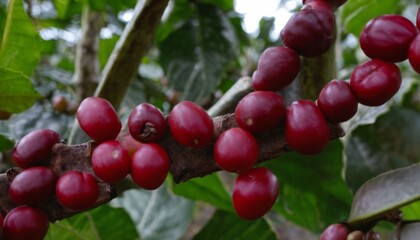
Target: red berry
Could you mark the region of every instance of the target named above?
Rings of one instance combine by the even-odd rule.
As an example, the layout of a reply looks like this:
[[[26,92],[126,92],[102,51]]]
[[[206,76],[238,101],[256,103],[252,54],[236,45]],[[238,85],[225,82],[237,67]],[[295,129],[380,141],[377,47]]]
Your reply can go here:
[[[338,224],[333,224],[327,227],[322,234],[320,238],[320,240],[345,240],[347,239],[347,235],[350,233],[347,227],[343,224],[340,224],[336,223]]]
[[[143,144],[135,153],[132,158],[131,167],[131,175],[135,183],[140,187],[149,190],[153,190],[159,188],[165,180],[169,170],[170,164],[168,155],[165,149],[159,145],[155,143],[151,143],[147,144]]]
[[[416,20],[416,25],[417,27],[419,31],[420,29],[420,6],[418,9]]]
[[[235,110],[235,118],[238,123],[240,127],[254,133],[263,132],[278,127],[281,121],[285,116],[286,108],[283,99],[280,95],[273,92],[263,91],[259,91],[255,92],[252,92],[245,96],[238,104]]]
[[[61,139],[60,135],[54,131],[49,129],[39,129],[31,132],[23,137],[14,148],[12,154],[13,159],[16,165],[22,168],[27,168],[33,166],[46,164],[46,163],[54,145],[60,143]]]
[[[3,223],[4,219],[2,214],[0,212],[0,240],[3,239]]]
[[[261,54],[256,72],[254,72],[253,77],[253,88],[258,91],[258,90],[265,91],[277,91],[283,88],[291,83],[296,77],[300,70],[300,59],[296,52],[290,48],[284,47],[269,47]]]
[[[3,231],[3,235],[4,239],[9,240],[24,240],[28,239],[35,240],[42,240],[46,236],[49,226],[49,222],[48,217],[41,209],[25,206],[20,206],[11,210],[6,216],[4,220]]]
[[[351,75],[350,84],[357,98],[360,103],[369,106],[378,106],[384,104],[396,94],[400,87],[401,83],[401,74],[398,66],[393,63],[377,59],[373,59],[362,64],[356,67]]]
[[[55,95],[52,100],[52,105],[54,110],[58,112],[65,112],[67,108],[68,102],[68,100],[62,95]]]
[[[173,109],[168,117],[168,121],[172,135],[177,142],[181,144],[189,147],[200,148],[204,147],[212,141],[214,133],[213,124],[212,118],[208,114],[203,108],[190,101],[184,101],[177,104]]]
[[[279,188],[279,184],[276,176],[267,168],[255,168],[240,173],[235,182],[233,188],[233,195],[232,197],[234,208],[239,217],[248,220],[254,220],[259,218],[266,214],[272,207],[277,199]]]
[[[166,129],[166,121],[161,111],[156,107],[148,103],[142,103],[135,108],[130,115],[128,121],[128,128],[130,133],[133,138],[142,142],[155,142],[160,141],[163,137],[165,133]]]
[[[256,163],[258,156],[259,151],[257,142],[253,136],[247,131],[240,128],[232,128],[223,132],[217,139],[214,145],[214,149],[213,149],[215,161],[220,168],[227,171],[234,172],[245,170],[250,168]]]
[[[123,132],[118,135],[117,140],[121,145],[128,153],[129,157],[131,158],[135,152],[136,151],[139,149],[142,144],[142,143],[136,140],[127,132]]]
[[[115,110],[111,104],[106,100],[102,98],[96,97],[88,97],[82,101],[77,111],[77,119],[83,131],[92,139],[97,142],[103,142],[109,140],[114,140],[120,132],[122,126],[117,114]]]
[[[75,171],[74,170],[66,173],[59,178],[56,187],[56,193],[57,199],[62,206],[74,210],[85,210],[90,208],[94,206],[98,198],[99,194],[99,188],[97,183],[95,179],[91,174],[83,172]]]
[[[130,166],[130,159],[127,150],[123,148],[121,144],[115,140],[111,140],[102,143],[93,150],[91,161],[92,159],[92,166],[93,170],[98,177],[104,181],[108,183],[115,183],[124,179],[128,175]]]
[[[419,33],[415,39],[414,39],[410,45],[409,50],[409,60],[410,64],[414,70],[418,73],[420,73],[420,35]]]
[[[382,15],[371,20],[367,23],[360,36],[360,45],[364,53],[371,58],[377,58],[391,62],[398,62],[406,60],[408,57],[408,49],[411,42],[417,34],[417,29],[411,21],[400,15]]]
[[[318,1],[327,3],[330,7],[335,8],[336,8],[344,4],[347,0],[302,0],[303,4],[304,4],[314,1]]]
[[[318,106],[328,120],[333,123],[337,123],[346,121],[353,117],[357,111],[358,103],[355,95],[352,89],[349,84],[345,81],[333,80],[324,86],[319,95],[317,102]]]
[[[55,186],[57,181],[57,177],[55,173],[49,168],[41,166],[37,166],[35,167],[27,168],[17,175],[13,180],[10,185],[9,192],[10,197],[15,204],[20,205],[35,205],[46,201],[54,194]]]
[[[315,154],[321,152],[329,142],[330,136],[329,126],[328,125],[325,118],[320,110],[313,101],[306,100],[300,100],[292,103],[288,108],[286,114],[286,129],[285,131],[286,141],[290,148],[304,154]]]

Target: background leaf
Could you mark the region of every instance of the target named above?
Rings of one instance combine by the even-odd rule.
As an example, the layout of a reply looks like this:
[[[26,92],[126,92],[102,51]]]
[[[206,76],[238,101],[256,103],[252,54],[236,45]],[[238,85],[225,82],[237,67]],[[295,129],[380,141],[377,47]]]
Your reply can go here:
[[[13,148],[14,144],[15,143],[8,138],[7,137],[0,134],[0,152],[2,152],[6,150],[10,150],[9,149]]]

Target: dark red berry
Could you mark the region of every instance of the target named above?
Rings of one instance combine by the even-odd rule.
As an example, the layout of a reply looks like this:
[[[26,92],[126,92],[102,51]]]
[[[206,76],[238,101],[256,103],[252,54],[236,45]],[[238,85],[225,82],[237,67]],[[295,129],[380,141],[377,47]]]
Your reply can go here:
[[[327,227],[322,234],[320,238],[320,240],[346,240],[349,233],[350,233],[347,227],[343,224],[340,224],[336,223],[338,224],[333,224]]]
[[[258,91],[277,91],[283,88],[291,83],[296,77],[300,70],[300,59],[296,52],[290,48],[284,47],[270,47],[265,50],[261,55],[258,64],[256,72],[254,72],[253,77],[253,88]]]
[[[324,86],[320,93],[317,101],[317,105],[324,114],[328,121],[335,123],[343,122],[348,120],[356,114],[358,107],[358,103],[355,95],[349,83],[345,81],[333,80]]]
[[[115,183],[124,179],[128,175],[130,167],[130,158],[126,149],[124,149],[120,143],[114,140],[110,140],[102,143],[93,150],[91,161],[92,159],[92,166],[93,170],[98,177],[104,181],[108,183]]]
[[[324,2],[328,4],[329,6],[333,8],[337,8],[345,3],[348,0],[302,0],[303,4],[305,4],[309,2],[316,1]]]
[[[254,220],[259,218],[266,214],[273,206],[277,198],[279,189],[279,185],[277,177],[267,168],[255,168],[240,173],[237,178],[234,184],[233,189],[232,201],[233,201],[234,208],[239,217],[248,220]]]
[[[57,199],[62,206],[66,208],[79,211],[88,209],[94,206],[98,198],[99,194],[99,188],[97,183],[95,179],[91,174],[77,171],[73,170],[66,173],[59,178],[56,187],[56,193]]]
[[[329,127],[324,116],[321,111],[314,102],[307,100],[300,100],[292,103],[288,108],[286,114],[286,127],[285,134],[287,143],[290,148],[304,154],[315,154],[321,152],[329,142],[330,136]]]
[[[188,147],[201,148],[207,145],[212,141],[214,133],[213,124],[212,118],[208,114],[203,108],[190,101],[184,101],[177,104],[173,109],[168,117],[168,121],[172,135],[177,142]]]
[[[103,142],[109,140],[114,140],[120,132],[122,126],[117,114],[115,110],[111,104],[106,100],[102,98],[96,97],[88,97],[82,101],[77,111],[77,119],[83,131],[92,139],[97,142]]]
[[[61,95],[55,95],[52,100],[52,105],[54,110],[58,112],[65,112],[67,108],[68,102],[68,101],[65,96]]]
[[[4,219],[2,214],[0,212],[0,240],[3,239],[3,225]]]
[[[60,143],[61,139],[60,135],[56,132],[52,130],[48,129],[39,129],[31,132],[23,137],[14,148],[12,154],[13,160],[16,165],[22,168],[27,168],[33,166],[46,164],[46,163],[54,145]]]
[[[159,188],[165,180],[169,170],[170,164],[168,155],[165,149],[159,145],[155,143],[150,143],[146,144],[143,144],[135,153],[132,158],[131,167],[131,175],[135,183],[140,187],[149,190],[153,190]]]
[[[165,133],[166,129],[166,121],[161,111],[156,107],[148,103],[142,103],[135,108],[130,115],[127,123],[129,131],[133,138],[142,142],[155,142],[160,141],[163,137]]]
[[[391,62],[398,62],[406,60],[408,57],[408,50],[411,42],[417,34],[417,29],[411,21],[400,15],[382,15],[371,20],[367,23],[360,36],[360,45],[364,53],[371,58],[377,58]]]
[[[16,176],[13,180],[10,185],[9,192],[10,197],[15,204],[20,205],[35,205],[46,201],[54,194],[55,186],[57,181],[57,177],[55,173],[49,168],[42,166],[35,166],[24,170]]]
[[[418,73],[420,73],[420,34],[418,34],[415,39],[414,39],[410,45],[409,50],[409,62],[413,69]]]
[[[258,157],[259,150],[257,142],[251,133],[247,131],[240,128],[232,128],[223,132],[217,139],[214,145],[214,149],[213,149],[215,161],[220,168],[227,171],[234,172],[245,170],[251,168],[255,164]]]
[[[350,84],[357,98],[360,103],[369,106],[378,106],[384,104],[396,94],[400,87],[401,83],[401,74],[398,66],[393,63],[377,59],[372,59],[356,67],[351,75]]]
[[[48,231],[49,225],[49,220],[46,214],[41,210],[37,208],[25,206],[20,206],[11,210],[6,216],[4,220],[3,231],[3,236],[5,240],[25,240],[29,239],[34,240],[42,240],[46,235]]]
[[[263,91],[258,91],[256,92],[252,92],[245,96],[238,104],[235,110],[235,118],[238,123],[240,127],[254,133],[263,132],[278,127],[281,121],[285,117],[286,109],[285,104],[282,97],[278,94],[273,92]]]

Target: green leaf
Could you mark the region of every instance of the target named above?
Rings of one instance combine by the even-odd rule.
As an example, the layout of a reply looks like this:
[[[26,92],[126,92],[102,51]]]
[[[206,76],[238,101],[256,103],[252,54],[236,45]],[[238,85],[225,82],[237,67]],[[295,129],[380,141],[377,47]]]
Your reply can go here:
[[[208,3],[216,5],[223,9],[223,10],[228,11],[233,10],[234,6],[234,1],[232,0],[199,0],[204,3]]]
[[[351,195],[342,177],[342,170],[343,166],[342,153],[343,146],[339,140],[333,140],[324,151],[316,155],[310,156],[300,154],[295,152],[291,152],[277,159],[269,161],[266,165],[277,175],[280,185],[278,201],[274,207],[275,211],[281,214],[286,218],[314,232],[319,232],[325,228],[328,224],[345,220],[348,216],[351,200]]]
[[[53,2],[55,6],[57,13],[58,17],[62,19],[66,18],[68,9],[72,1],[70,0],[53,0]]]
[[[28,77],[27,77],[21,73],[0,67],[0,103],[0,110],[16,113],[16,112],[20,112],[32,106],[40,97],[39,93],[37,93]]]
[[[367,221],[373,219],[390,210],[395,209],[413,202],[420,199],[420,172],[420,164],[416,164],[411,166],[390,171],[380,175],[370,180],[360,187],[354,197],[349,219],[349,223],[355,223]]]
[[[195,4],[196,10],[195,15],[180,28],[170,34],[160,45],[160,61],[169,81],[170,87],[176,92],[183,94],[180,100],[187,100],[194,101],[200,104],[204,102],[217,88],[221,81],[224,71],[228,64],[232,62],[236,55],[237,45],[235,32],[226,15],[223,11],[213,5],[207,4]]]
[[[54,240],[58,239],[63,240],[85,239],[110,240],[119,239],[130,240],[139,239],[139,237],[134,224],[124,209],[120,208],[113,208],[108,205],[103,205],[90,211],[81,213],[73,217],[51,224],[45,240]]]
[[[235,213],[226,212],[219,210],[214,213],[214,215],[207,224],[193,239],[198,240],[215,240],[213,239],[224,240],[238,239],[245,240],[256,240],[254,239],[263,240],[278,239],[275,233],[267,221],[263,218],[253,221],[248,221],[240,219]]]
[[[359,126],[353,130],[351,134],[348,138],[345,150],[346,160],[345,178],[348,185],[354,192],[366,181],[384,172],[394,169],[407,166],[420,161],[420,149],[418,146],[418,137],[420,134],[420,113],[414,111],[410,109],[403,108],[391,107],[389,111],[377,118],[375,123],[372,124]]]
[[[31,76],[40,59],[42,50],[42,41],[31,20],[27,15],[24,9],[22,0],[9,0],[6,16],[0,9],[0,16],[1,20],[0,29],[0,67],[11,69],[22,73],[27,76]]]
[[[403,214],[403,218],[405,221],[410,220],[419,220],[420,218],[420,201],[416,201],[400,209],[401,210]]]
[[[14,144],[14,142],[5,136],[1,134],[0,135],[0,152],[2,152],[10,149],[13,148]]]
[[[191,179],[184,183],[178,184],[174,184],[172,188],[175,194],[179,195],[195,200],[206,202],[211,204],[215,207],[226,211],[233,212],[231,197],[226,190],[217,174],[213,174],[202,178],[197,178]]]

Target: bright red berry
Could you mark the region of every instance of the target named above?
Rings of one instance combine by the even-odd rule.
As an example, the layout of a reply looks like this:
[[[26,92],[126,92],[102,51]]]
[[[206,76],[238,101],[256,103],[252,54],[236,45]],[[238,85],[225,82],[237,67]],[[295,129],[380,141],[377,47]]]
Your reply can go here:
[[[257,91],[277,91],[283,88],[291,83],[296,77],[300,70],[300,59],[297,53],[293,50],[289,48],[285,47],[270,47],[265,50],[261,55],[258,64],[257,69],[253,75],[253,88]]]
[[[232,199],[234,208],[239,217],[248,220],[254,220],[259,218],[266,214],[273,206],[277,198],[279,189],[279,185],[277,177],[267,168],[255,168],[240,173],[234,183]]]
[[[401,83],[401,74],[398,66],[393,63],[377,59],[372,59],[356,67],[351,75],[350,82],[351,87],[357,98],[360,103],[369,106],[378,106],[384,104],[396,94],[400,87]]]
[[[286,114],[286,127],[285,134],[287,143],[290,148],[304,154],[315,154],[321,152],[329,142],[330,138],[330,130],[325,118],[321,111],[314,102],[307,100],[300,100],[292,103],[288,108]]]
[[[165,133],[166,129],[166,121],[161,111],[156,107],[148,103],[142,103],[135,108],[130,115],[127,123],[129,131],[133,138],[141,142],[155,142],[160,141],[163,137]]]
[[[16,165],[22,168],[27,168],[33,166],[46,164],[46,163],[54,145],[60,143],[61,139],[60,135],[56,132],[52,130],[48,129],[39,129],[31,132],[23,137],[14,148],[12,154],[13,160]]]
[[[165,149],[158,144],[154,143],[150,143],[146,144],[143,144],[135,153],[132,158],[131,167],[131,175],[135,183],[140,187],[149,190],[153,190],[159,188],[165,180],[169,170],[170,164],[168,155]]]
[[[348,228],[343,224],[339,224],[337,223],[329,226],[325,229],[320,238],[320,240],[346,240],[348,235],[350,232]]]
[[[92,139],[97,142],[103,142],[109,140],[114,140],[120,132],[122,126],[117,114],[115,110],[111,104],[106,100],[102,98],[96,97],[88,97],[81,102],[77,111],[77,119],[82,130]]]
[[[420,74],[420,34],[418,34],[415,39],[414,39],[410,45],[409,52],[409,62],[412,67],[416,72]]]
[[[345,81],[333,80],[324,86],[319,95],[317,102],[318,106],[328,120],[333,123],[345,122],[355,115],[356,111],[357,113],[358,103],[356,97],[349,83]]]
[[[28,168],[19,173],[13,180],[10,185],[9,192],[10,197],[15,204],[20,205],[35,205],[46,201],[54,194],[55,186],[57,181],[57,177],[55,173],[49,168],[42,166],[37,166]]]
[[[92,165],[93,170],[98,177],[104,181],[108,183],[115,183],[124,179],[128,175],[130,167],[130,158],[126,149],[124,149],[120,143],[114,140],[110,140],[102,143],[94,149],[91,159]]]
[[[77,171],[73,170],[66,173],[59,178],[56,187],[56,193],[57,199],[62,206],[66,208],[79,211],[88,209],[94,206],[98,198],[99,194],[99,188],[97,183],[95,179],[91,174]]]
[[[6,216],[4,220],[3,229],[3,235],[4,239],[9,240],[24,240],[28,239],[35,240],[42,240],[46,235],[48,231],[49,225],[49,220],[47,215],[41,210],[37,208],[25,206],[20,206],[11,210]]]
[[[201,107],[192,102],[188,101],[184,101],[177,104],[172,110],[168,118],[168,121],[172,135],[177,142],[181,144],[189,147],[200,148],[204,147],[210,143],[213,139],[214,131],[213,123],[212,119],[205,110]]]

